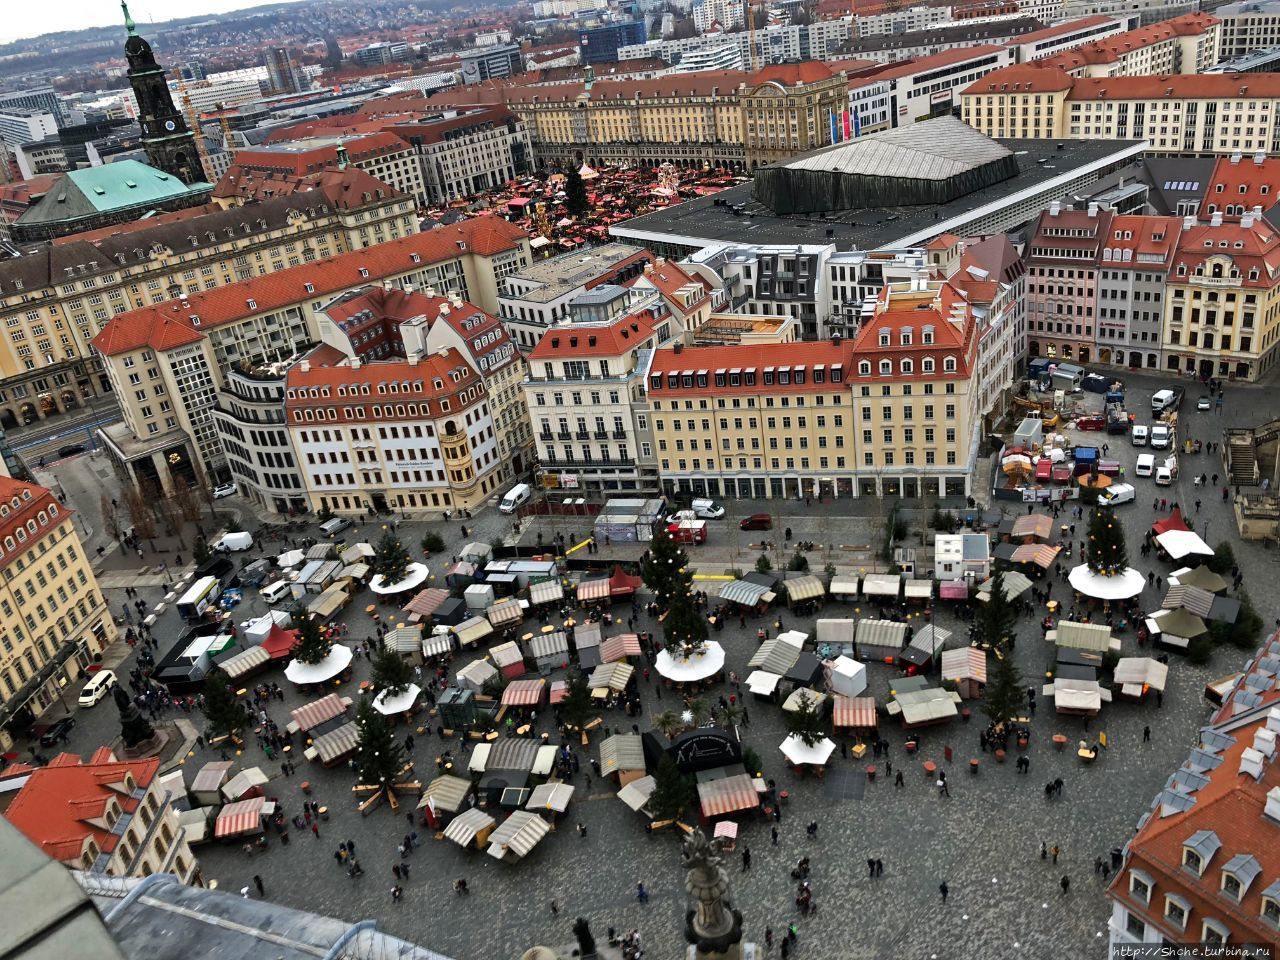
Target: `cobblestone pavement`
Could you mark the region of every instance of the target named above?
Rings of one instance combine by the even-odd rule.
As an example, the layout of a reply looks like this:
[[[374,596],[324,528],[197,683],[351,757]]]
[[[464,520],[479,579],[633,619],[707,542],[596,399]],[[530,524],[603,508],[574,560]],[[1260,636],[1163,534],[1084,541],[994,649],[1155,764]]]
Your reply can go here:
[[[1084,735],[1082,720],[1056,717],[1044,699],[1032,724],[1031,771],[1026,778],[978,751],[979,721],[925,730],[918,759],[905,758],[903,733],[894,723],[881,726],[907,784],[898,790],[886,776],[867,785],[862,800],[830,801],[818,781],[800,781],[787,771],[777,747],[784,735],[779,708],[752,702],[743,740],[764,757],[767,774],[791,792],[776,848],[764,821],[746,821],[738,845],[752,848],[752,869],[745,875],[735,854],[728,863],[735,902],[745,914],[747,935],[761,942],[766,924],[779,931],[796,915],[789,869],[801,855],[811,855],[817,914],[800,921],[799,956],[827,958],[1004,958],[1034,954],[1096,959],[1105,955],[1107,906],[1092,860],[1130,837],[1135,821],[1185,754],[1210,709],[1201,694],[1205,680],[1239,669],[1244,653],[1225,649],[1199,669],[1174,657],[1164,706],[1114,703],[1090,729],[1107,732],[1111,748],[1090,768],[1050,747],[1051,734],[1062,731],[1073,742]],[[598,780],[585,792],[584,778],[565,822],[520,864],[507,864],[433,840],[424,826],[401,904],[391,900],[396,845],[409,828],[405,817],[382,807],[362,818],[353,808],[350,772],[307,767],[289,780],[252,745],[241,759],[273,775],[269,790],[293,814],[302,800],[297,783],[306,777],[317,785],[314,797],[335,811],[316,839],[305,833],[248,860],[237,844],[197,848],[205,876],[236,892],[259,873],[271,900],[353,920],[376,918],[384,928],[462,960],[515,957],[533,943],[570,941],[569,925],[578,914],[591,918],[594,930],[640,928],[652,957],[675,957],[681,950],[685,897],[674,836],[645,837],[641,822]],[[824,508],[769,503],[801,538],[836,528],[849,543],[873,529],[875,504],[850,501]],[[1191,479],[1198,458],[1206,473],[1223,472],[1204,455],[1182,459],[1182,478],[1167,496],[1179,498],[1212,544],[1234,531],[1220,497],[1207,498],[1197,518]],[[1207,439],[1220,422],[1253,422],[1257,406],[1273,403],[1261,389],[1228,388],[1226,417],[1194,413],[1195,388],[1184,407],[1184,430]],[[1280,594],[1263,586],[1274,578],[1276,552],[1236,543],[1237,555],[1267,624],[1280,614]],[[1135,565],[1166,575],[1173,566],[1137,556],[1141,535],[1151,520],[1151,480],[1137,480],[1139,501],[1120,508]],[[1033,618],[1023,618],[1014,658],[1029,683],[1053,660]],[[85,752],[116,734],[116,715],[109,702],[81,715],[70,749]],[[736,623],[714,637],[727,648],[728,668],[744,675],[758,622]],[[954,747],[949,799],[940,798],[919,764],[925,758],[941,761],[945,745]],[[471,522],[468,540],[510,534],[510,520],[489,509]],[[352,839],[366,876],[350,881],[332,858],[338,841]],[[414,756],[423,782],[432,778],[439,740],[419,737]],[[372,635],[362,594],[346,611],[351,637]],[[458,521],[406,527],[411,542],[425,526],[442,531],[453,551],[463,543]],[[1124,438],[1090,436],[1127,460],[1129,477],[1135,452]],[[883,700],[891,678],[888,666],[872,664],[870,691]],[[674,704],[647,685],[643,691],[646,715]],[[306,699],[291,691],[272,711],[279,722]],[[1046,802],[1042,786],[1059,775],[1066,782],[1062,800]],[[1040,841],[1063,848],[1057,867],[1038,858]],[[868,881],[865,860],[883,858],[884,877]],[[455,897],[449,882],[466,876],[473,895]],[[832,603],[822,615],[839,616],[866,609]],[[727,537],[728,521],[719,521],[706,551]],[[694,552],[695,562],[718,568],[720,555]],[[631,722],[621,714],[606,714],[605,725],[625,728]],[[970,755],[984,760],[977,777],[963,771]],[[367,526],[346,536],[376,540],[379,530]],[[1147,395],[1130,389],[1133,408],[1147,410]],[[633,892],[643,880],[652,898],[640,906]],[[804,825],[815,818],[820,825],[816,841],[805,837]],[[206,749],[188,760],[191,768],[217,756]],[[813,617],[796,622],[784,612],[785,627],[811,628]],[[242,608],[247,614],[266,609],[255,596]],[[161,624],[172,635],[179,625],[169,612]],[[1131,632],[1123,637],[1126,654],[1137,649]],[[356,660],[356,679],[367,676],[368,663]],[[142,595],[154,604],[159,588],[143,587]],[[944,880],[951,894],[944,906],[937,889]],[[1141,743],[1145,724],[1152,725],[1153,743]],[[1064,874],[1072,879],[1065,897],[1057,883]],[[577,821],[588,826],[585,840],[572,829]],[[1144,598],[1150,609],[1159,603],[1151,588]],[[955,628],[948,614],[938,613],[938,624]],[[745,514],[761,504],[730,505]]]

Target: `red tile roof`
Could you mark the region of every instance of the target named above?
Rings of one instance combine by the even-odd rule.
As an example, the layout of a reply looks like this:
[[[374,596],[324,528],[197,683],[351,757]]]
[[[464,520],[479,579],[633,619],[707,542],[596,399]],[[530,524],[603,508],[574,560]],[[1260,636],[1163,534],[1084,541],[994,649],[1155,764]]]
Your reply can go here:
[[[722,395],[726,387],[717,386],[713,374],[718,371],[755,370],[756,384],[733,387],[734,392],[769,394],[787,393],[826,393],[847,391],[853,363],[853,345],[848,341],[795,341],[790,343],[759,345],[727,345],[684,347],[678,352],[672,346],[656,351],[650,367],[649,394],[656,400],[668,395]],[[764,384],[764,371],[802,367],[807,371],[804,384]],[[707,372],[706,387],[687,386],[670,387],[666,374],[695,373]],[[821,366],[828,371],[823,383],[815,383],[812,371]],[[841,381],[832,383],[829,371],[836,366],[843,368]]]
[[[579,357],[613,357],[627,355],[633,350],[653,345],[652,340],[656,324],[654,318],[646,310],[620,318],[609,325],[583,324],[569,324],[549,328],[529,355],[530,360],[572,359]]]
[[[827,66],[817,61],[810,60],[796,63],[771,64],[751,75],[749,82],[753,85],[768,83],[775,83],[785,87],[817,83],[831,78],[834,74]]]
[[[299,175],[315,172],[338,165],[337,144],[318,142],[308,149],[308,139],[290,141],[304,148],[296,152],[267,146],[241,148],[236,155],[236,162],[243,169],[270,171]],[[352,164],[412,151],[412,147],[393,134],[381,131],[349,138],[342,143]]]
[[[870,362],[870,377],[880,379],[879,363],[886,359],[892,362],[892,374],[882,376],[886,381],[907,380],[957,379],[969,377],[976,340],[977,326],[969,303],[960,288],[948,281],[937,290],[903,291],[886,287],[881,292],[875,315],[865,320],[853,340],[854,356],[857,365],[865,360]],[[934,359],[934,372],[925,374],[921,360],[927,358]],[[932,327],[933,343],[923,343],[924,326]],[[900,362],[905,359],[912,360],[912,372],[904,375]],[[944,365],[947,358],[955,358],[957,370],[947,372]],[[958,324],[949,319],[962,307],[964,320]],[[901,343],[904,330],[911,332],[911,344]],[[889,333],[889,346],[880,346],[880,335]]]
[[[115,847],[119,837],[107,828],[88,822],[105,816],[109,799],[114,798],[126,814],[133,813],[139,801],[118,789],[126,772],[130,772],[141,789],[149,787],[159,767],[159,758],[128,762],[113,761],[83,763],[73,755],[64,755],[55,763],[33,770],[3,814],[8,820],[51,857],[61,861],[79,859],[86,839],[92,836],[101,850],[110,853]]]
[[[1202,214],[1206,213],[1210,204],[1216,205],[1216,212],[1223,213],[1225,219],[1239,219],[1239,213],[1226,214],[1226,206],[1242,206],[1246,212],[1251,212],[1257,205],[1266,211],[1276,204],[1280,190],[1280,159],[1264,156],[1260,163],[1253,156],[1246,156],[1234,163],[1230,157],[1218,158],[1204,194]]]
[[[686,316],[708,300],[709,292],[707,285],[700,277],[693,276],[671,261],[667,261],[659,265],[654,263],[651,268],[647,267],[644,273],[627,284],[632,287],[643,278],[652,284],[672,306]],[[678,294],[692,286],[697,286],[697,291],[687,305]]]
[[[73,516],[74,510],[59,503],[48,488],[0,475],[0,506],[8,512],[0,515],[0,566],[5,565],[20,553],[25,553],[33,543],[50,532],[50,528]],[[10,537],[14,538],[15,548],[8,548],[4,542]],[[18,539],[17,530],[24,527],[25,540]]]
[[[1211,257],[1228,257],[1238,272],[1240,286],[1267,289],[1275,284],[1280,273],[1280,238],[1266,221],[1256,221],[1247,228],[1238,223],[1226,222],[1219,226],[1198,225],[1182,232],[1169,278],[1171,282],[1178,282],[1183,278],[1175,272],[1185,265],[1187,278],[1194,276],[1195,270]],[[1250,271],[1255,268],[1259,271],[1257,280],[1250,279]]]
[[[1064,70],[1059,67],[1040,67],[1033,63],[1008,67],[991,72],[962,91],[962,96],[989,94],[1018,93],[1038,93],[1070,91],[1073,87],[1073,78]]]
[[[1075,101],[1096,100],[1111,100],[1222,99],[1267,99],[1280,98],[1280,74],[1254,73],[1250,74],[1228,74],[1112,77],[1102,78],[1076,78],[1068,98]]]
[[[1078,47],[1055,54],[1035,62],[1064,68],[1069,70],[1085,64],[1115,63],[1126,54],[1182,36],[1192,36],[1205,33],[1222,21],[1208,14],[1193,13],[1110,36],[1101,40],[1091,41]]]
[[[93,340],[94,347],[108,357],[149,346],[158,352],[200,340],[202,335],[190,318],[197,315],[201,331],[306,300],[318,299],[431,264],[445,262],[471,252],[486,256],[517,249],[526,236],[523,231],[499,217],[478,217],[443,227],[188,296],[113,316]],[[252,299],[257,307],[247,306]]]
[[[1167,269],[1178,244],[1183,225],[1182,218],[1138,215],[1120,215],[1114,217],[1103,246],[1112,250],[1131,251],[1132,260],[1122,262],[1139,269]]]
[[[318,191],[337,209],[350,210],[366,205],[365,195],[376,199],[380,190],[383,197],[401,196],[399,191],[355,166],[349,166],[343,170],[330,168],[304,175],[285,174],[242,167],[234,163],[218,182],[213,193],[213,197],[224,198],[235,197],[246,201]],[[153,217],[139,223],[153,222],[157,218]]]

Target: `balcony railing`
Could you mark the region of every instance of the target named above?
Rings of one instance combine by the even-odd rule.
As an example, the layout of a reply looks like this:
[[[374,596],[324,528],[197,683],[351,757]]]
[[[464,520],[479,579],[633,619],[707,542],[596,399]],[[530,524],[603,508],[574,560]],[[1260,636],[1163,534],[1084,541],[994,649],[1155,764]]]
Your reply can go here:
[[[636,461],[631,458],[618,458],[606,460],[591,458],[578,458],[570,460],[555,458],[540,458],[539,463],[544,468],[568,470],[587,468],[633,467]]]

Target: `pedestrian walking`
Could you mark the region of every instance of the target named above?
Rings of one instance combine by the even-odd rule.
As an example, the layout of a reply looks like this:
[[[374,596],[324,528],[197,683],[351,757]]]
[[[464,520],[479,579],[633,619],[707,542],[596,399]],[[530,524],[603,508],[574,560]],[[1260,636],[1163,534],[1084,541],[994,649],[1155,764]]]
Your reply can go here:
[[[773,847],[778,845],[779,832],[776,826],[771,826],[771,837]]]
[[[318,839],[319,835],[318,822],[313,821],[310,825],[311,832],[312,832],[314,837]]]
[[[254,875],[252,879],[259,896],[265,896],[264,884],[260,875]]]
[[[402,876],[401,868],[399,863],[394,863],[392,868],[393,874],[396,880],[400,880]]]
[[[559,910],[558,902],[554,899],[552,899],[549,904],[551,912],[554,916],[558,916]]]
[[[948,885],[945,881],[940,883],[938,889],[944,904],[946,903],[949,895],[949,889]]]
[[[751,853],[749,847],[744,847],[741,857],[742,863],[742,872],[746,872],[750,870],[751,866]]]
[[[1055,844],[1051,849],[1052,862],[1055,866],[1058,862],[1058,860],[1060,853],[1060,848]]]
[[[894,783],[895,787],[904,787],[904,781],[903,774],[900,769],[896,775]]]
[[[401,864],[401,872],[405,880],[408,880],[410,875],[410,865],[407,861]]]
[[[1143,731],[1143,742],[1145,743],[1151,741],[1151,730],[1149,726],[1144,726]]]
[[[1070,880],[1067,875],[1063,875],[1059,883],[1064,896],[1068,893],[1070,885]]]
[[[577,831],[579,835],[582,839],[585,839],[587,835],[587,828],[584,823],[579,822],[576,826]]]
[[[392,892],[393,902],[399,903],[404,889],[398,883],[392,886],[391,894]]]
[[[1041,840],[1040,847],[1040,857],[1042,860],[1047,859],[1048,853],[1047,846],[1045,842]]]
[[[874,878],[876,875],[876,868],[875,864],[876,862],[874,858],[868,858],[867,862],[869,873],[869,878]]]
[[[880,858],[876,858],[874,862],[875,864],[875,874],[877,877],[883,875],[883,862]]]
[[[636,893],[638,901],[642,904],[647,904],[649,896],[647,891],[643,882],[638,882],[636,886]]]

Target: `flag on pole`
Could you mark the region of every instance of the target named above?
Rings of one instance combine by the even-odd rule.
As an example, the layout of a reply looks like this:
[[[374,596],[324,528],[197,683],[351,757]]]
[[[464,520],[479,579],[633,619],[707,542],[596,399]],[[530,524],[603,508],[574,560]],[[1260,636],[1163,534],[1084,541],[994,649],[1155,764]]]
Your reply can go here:
[[[860,137],[860,116],[858,112],[854,110],[853,115],[853,133],[854,137]]]
[[[832,144],[840,143],[841,139],[839,132],[836,113],[829,113],[830,139]]]
[[[853,130],[849,123],[849,111],[847,110],[840,116],[844,121],[844,137],[847,141],[853,134]]]

